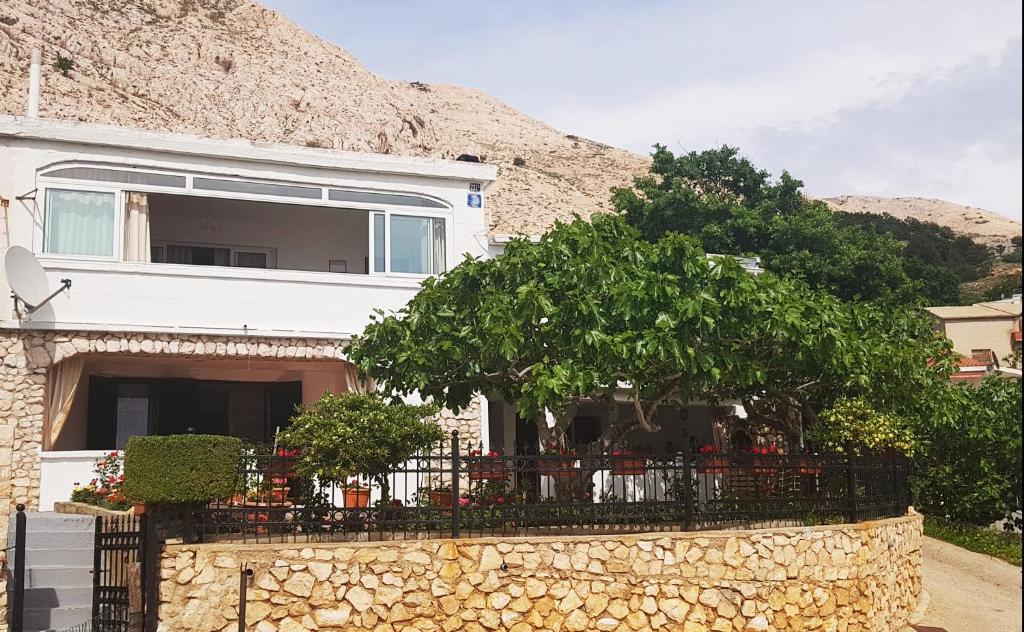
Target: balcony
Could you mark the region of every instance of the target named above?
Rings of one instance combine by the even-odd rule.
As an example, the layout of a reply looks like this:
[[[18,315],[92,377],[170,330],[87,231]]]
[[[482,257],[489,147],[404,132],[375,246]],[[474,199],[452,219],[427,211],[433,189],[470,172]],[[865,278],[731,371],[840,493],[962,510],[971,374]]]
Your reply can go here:
[[[113,210],[120,204],[108,193],[50,190],[47,240],[40,258],[53,288],[64,278],[72,279],[72,289],[32,316],[33,328],[172,331],[204,333],[346,337],[363,329],[373,309],[397,309],[413,297],[422,279],[447,267],[448,228],[444,211],[368,211],[311,205],[167,194],[146,194],[141,222],[132,219],[133,194],[123,194],[127,208],[123,223]],[[124,236],[115,229],[112,243],[107,235],[108,226],[124,224]],[[95,220],[104,209],[113,216],[106,223]],[[89,231],[80,229],[85,216]]]

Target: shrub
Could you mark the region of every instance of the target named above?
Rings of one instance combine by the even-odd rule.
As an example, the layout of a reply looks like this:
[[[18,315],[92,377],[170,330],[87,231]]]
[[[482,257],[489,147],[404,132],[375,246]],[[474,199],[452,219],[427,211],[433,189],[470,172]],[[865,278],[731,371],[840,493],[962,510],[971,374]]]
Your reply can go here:
[[[947,407],[950,413],[936,416],[921,434],[926,439],[915,477],[916,505],[926,515],[974,525],[985,526],[1004,518],[1019,527],[1022,495],[1022,437],[1021,382],[991,375],[978,386],[963,384],[951,385],[949,393],[952,401]]]
[[[241,439],[214,435],[172,435],[168,436],[136,436],[129,439],[125,453],[125,494],[132,501],[159,503],[203,503],[217,499],[228,498],[234,490],[242,444]]]
[[[822,412],[814,426],[808,430],[807,435],[810,440],[825,450],[842,453],[851,448],[855,453],[895,451],[907,456],[913,456],[916,446],[915,435],[905,420],[898,416],[877,411],[871,405],[861,398],[852,399],[841,398],[829,409]]]
[[[444,432],[430,417],[439,410],[435,405],[388,404],[379,394],[326,394],[316,402],[303,406],[291,422],[291,426],[277,435],[279,445],[301,449],[301,455],[296,465],[296,471],[303,476],[318,477],[321,481],[340,483],[353,476],[361,474],[372,478],[380,484],[386,499],[389,494],[387,472],[419,451],[442,439]]]
[[[70,72],[75,67],[75,63],[73,59],[69,57],[65,57],[58,53],[56,62],[54,63],[54,67],[61,72],[62,76],[68,77]]]

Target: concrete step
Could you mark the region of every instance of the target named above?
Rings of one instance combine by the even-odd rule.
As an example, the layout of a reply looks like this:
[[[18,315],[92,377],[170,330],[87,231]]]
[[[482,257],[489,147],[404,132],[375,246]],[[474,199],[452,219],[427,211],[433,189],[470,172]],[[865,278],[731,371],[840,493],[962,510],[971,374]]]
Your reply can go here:
[[[63,587],[25,588],[25,608],[30,609],[52,609],[84,607],[91,607],[93,592],[92,585],[77,587]]]
[[[31,532],[26,534],[26,550],[58,550],[81,549],[90,549],[94,546],[95,535],[92,531],[88,532],[64,531],[47,531],[43,532]]]
[[[43,530],[68,531],[91,530],[95,528],[95,517],[88,515],[68,514],[53,512],[26,512],[27,533]],[[10,525],[12,534],[16,515],[13,512],[10,516]]]
[[[94,553],[92,549],[82,549],[77,548],[64,550],[54,549],[32,550],[26,549],[26,569],[42,567],[87,566],[92,566],[94,559]]]
[[[26,579],[26,588],[66,587],[91,586],[93,581],[93,569],[91,565],[63,566],[38,566],[26,568],[25,581]]]
[[[42,631],[67,628],[89,621],[92,615],[92,607],[84,607],[41,609],[26,609],[24,613],[25,632],[38,632]]]

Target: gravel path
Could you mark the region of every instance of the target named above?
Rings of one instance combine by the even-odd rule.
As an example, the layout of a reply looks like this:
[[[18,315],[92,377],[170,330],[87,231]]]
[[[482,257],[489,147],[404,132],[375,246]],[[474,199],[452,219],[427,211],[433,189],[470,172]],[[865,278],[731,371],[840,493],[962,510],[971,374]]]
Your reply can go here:
[[[923,619],[916,627],[921,630],[929,627],[944,629],[950,632],[1021,632],[1022,591],[1022,576],[1020,568],[988,556],[972,552],[950,544],[926,537],[923,543],[923,561],[924,587],[930,594],[931,600]]]

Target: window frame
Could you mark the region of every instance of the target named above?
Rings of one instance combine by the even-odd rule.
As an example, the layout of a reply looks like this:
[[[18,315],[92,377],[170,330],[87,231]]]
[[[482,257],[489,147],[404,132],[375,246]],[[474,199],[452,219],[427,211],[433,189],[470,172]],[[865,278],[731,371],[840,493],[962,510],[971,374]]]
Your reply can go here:
[[[453,231],[453,212],[421,212],[402,210],[389,210],[370,210],[370,221],[368,222],[370,262],[370,276],[423,279],[444,274],[450,269]],[[393,232],[390,219],[395,216],[408,217],[418,219],[440,219],[444,221],[444,258],[441,272],[415,273],[392,271],[391,249]],[[377,271],[374,266],[375,252],[375,234],[374,215],[384,215],[384,271]]]
[[[124,191],[116,187],[86,185],[77,180],[68,180],[64,187],[57,184],[41,184],[36,194],[42,197],[43,219],[38,252],[47,258],[68,260],[116,262],[124,260],[123,245],[124,230],[118,230],[118,226],[123,227],[125,222]],[[111,237],[112,243],[112,255],[89,255],[49,252],[48,247],[48,239],[51,217],[49,202],[49,194],[50,190],[93,193],[113,194],[114,206],[113,229]]]
[[[152,240],[151,247],[164,247],[164,256],[166,260],[166,250],[167,246],[207,248],[219,248],[228,250],[228,255],[231,265],[225,266],[206,266],[209,267],[228,268],[232,269],[237,268],[252,269],[277,270],[277,248],[272,246],[261,246],[237,244],[211,243],[174,240]],[[235,255],[239,252],[264,254],[267,259],[267,268],[252,268],[235,265]],[[186,264],[163,261],[164,262],[149,262],[158,265],[183,266],[193,266],[197,264]]]

